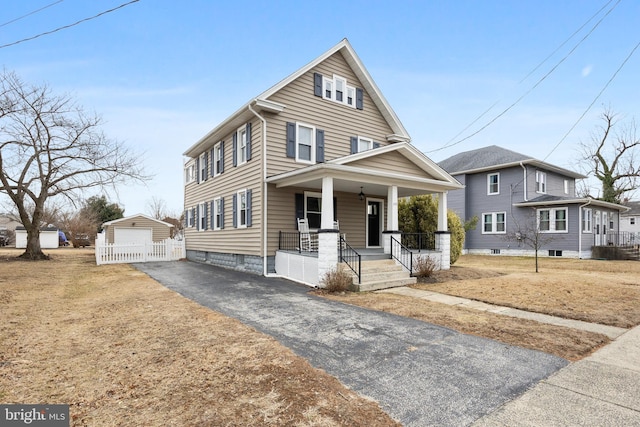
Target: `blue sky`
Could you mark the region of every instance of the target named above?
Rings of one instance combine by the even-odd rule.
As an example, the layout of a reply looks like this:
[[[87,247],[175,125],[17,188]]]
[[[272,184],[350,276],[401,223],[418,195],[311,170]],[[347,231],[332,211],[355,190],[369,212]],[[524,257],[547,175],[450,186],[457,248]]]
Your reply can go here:
[[[148,202],[154,197],[164,200],[171,213],[180,214],[183,200],[182,152],[243,104],[329,49],[346,36],[412,137],[412,143],[437,162],[456,153],[494,144],[578,171],[579,143],[588,141],[595,130],[604,106],[609,106],[625,120],[640,118],[640,52],[633,55],[575,129],[564,138],[640,40],[637,30],[640,2],[628,0],[534,1],[335,1],[311,2],[289,1],[189,1],[141,0],[110,13],[57,32],[0,49],[3,68],[17,72],[28,83],[48,83],[54,91],[72,94],[87,110],[99,113],[105,121],[104,132],[143,153],[140,160],[155,177],[147,184],[122,187],[109,198],[125,208],[125,214],[146,213]],[[29,0],[4,4],[0,22],[0,47],[62,27],[121,5],[128,0]],[[475,133],[530,90],[529,94],[481,132],[446,149],[441,148]],[[536,70],[537,66],[589,20],[588,24]],[[467,127],[493,104],[495,108]],[[14,20],[46,6],[50,7],[18,20]],[[602,22],[588,35],[602,17]]]

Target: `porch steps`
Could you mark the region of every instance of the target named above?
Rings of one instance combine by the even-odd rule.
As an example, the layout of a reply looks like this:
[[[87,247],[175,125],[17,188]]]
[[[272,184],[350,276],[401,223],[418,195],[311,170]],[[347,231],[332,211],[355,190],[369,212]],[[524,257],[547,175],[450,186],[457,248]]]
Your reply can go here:
[[[356,276],[352,272],[353,278],[353,284],[350,289],[357,292],[364,291],[371,291],[403,286],[416,283],[416,277],[410,277],[409,272],[403,269],[403,267],[387,257],[386,259],[370,260],[362,261],[361,270],[361,283],[359,284]],[[346,271],[351,271],[347,267]]]

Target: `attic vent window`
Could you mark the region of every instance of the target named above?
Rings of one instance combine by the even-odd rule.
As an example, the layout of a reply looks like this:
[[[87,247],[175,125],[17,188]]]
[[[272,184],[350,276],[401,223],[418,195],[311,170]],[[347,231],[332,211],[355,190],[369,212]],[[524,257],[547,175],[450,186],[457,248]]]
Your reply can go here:
[[[336,74],[331,78],[318,73],[314,73],[314,94],[325,99],[354,108],[363,110],[363,90],[349,85],[347,79]]]

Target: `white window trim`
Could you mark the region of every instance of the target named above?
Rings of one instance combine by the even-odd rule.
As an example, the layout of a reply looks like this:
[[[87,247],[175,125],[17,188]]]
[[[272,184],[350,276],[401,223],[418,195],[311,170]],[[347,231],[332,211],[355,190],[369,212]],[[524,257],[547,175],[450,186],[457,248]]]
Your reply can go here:
[[[308,214],[307,201],[309,197],[311,197],[320,199],[320,207],[319,205],[320,211],[319,210],[320,215],[320,224],[322,220],[322,203],[321,201],[322,197],[322,193],[318,192],[313,192],[305,191],[304,194],[304,218],[308,220]],[[310,230],[317,230],[317,228],[310,228]]]
[[[316,164],[316,127],[305,123],[296,122],[296,142],[295,144],[296,162],[308,164]],[[311,140],[312,138],[311,147],[310,160],[302,159],[299,156],[299,146],[301,145],[300,141],[299,132],[299,127],[303,127],[311,129]]]
[[[538,209],[536,214],[537,226],[540,233],[568,233],[569,225],[569,211],[567,207],[562,207],[558,208],[552,208]],[[549,210],[549,230],[540,230],[540,212]],[[557,222],[555,213],[558,211],[565,211],[565,219],[564,221],[566,226],[564,230],[556,230],[556,224]]]
[[[593,212],[591,208],[583,208],[582,216],[583,224],[581,225],[582,229],[582,233],[592,233],[593,228],[592,223],[593,225]],[[587,220],[588,217],[588,222]]]
[[[207,152],[203,153],[199,156],[199,165],[200,169],[198,171],[198,175],[200,179],[199,182],[201,183],[205,181],[207,177],[208,170],[207,169],[206,159],[207,155],[206,153]]]
[[[198,231],[204,231],[208,228],[206,226],[207,224],[206,223],[208,219],[205,215],[205,208],[206,204],[207,203],[203,202],[198,204],[196,211],[197,218],[196,219],[196,227]]]
[[[372,138],[357,136],[358,140],[357,145],[358,143],[357,150],[358,148],[357,153],[361,152],[366,151],[373,149],[373,146],[374,142]],[[362,143],[367,143],[369,144],[369,148],[362,150],[360,145],[362,141]]]
[[[481,224],[481,228],[482,234],[488,234],[486,235],[495,234],[506,234],[507,226],[507,220],[506,211],[501,211],[499,212],[488,212],[482,213],[481,219],[482,223]],[[504,219],[504,231],[495,231],[497,227],[498,222],[497,221],[497,215],[502,214]],[[491,215],[492,219],[492,231],[485,231],[485,222],[484,220],[486,215]]]
[[[247,140],[246,124],[237,129],[237,148],[236,146],[237,152],[237,166],[244,165],[247,161],[247,148],[249,144]],[[242,135],[244,135],[244,148],[242,145],[243,140]]]
[[[247,189],[244,189],[237,192],[236,201],[237,228],[247,228]],[[241,222],[242,216],[241,214],[242,210],[241,203],[242,195],[244,195],[245,201],[245,221],[243,225]]]
[[[540,171],[536,171],[536,193],[545,194],[547,194],[547,176],[546,172]]]
[[[349,85],[347,79],[339,75],[334,74],[332,78],[329,78],[323,75],[322,94],[323,98],[352,108],[356,108],[356,88]],[[343,98],[341,102],[337,98],[337,90],[338,82],[342,82],[343,92],[342,90]],[[329,85],[331,88],[329,97],[327,95],[327,88]],[[349,97],[349,93],[353,94],[351,103],[348,102]]]
[[[218,212],[220,209],[221,202],[222,198],[221,197],[217,197],[213,199],[213,210],[212,214],[213,218],[213,230],[219,230],[223,229],[218,225]],[[225,214],[221,211],[220,213],[221,217]],[[220,218],[222,223],[222,218]]]
[[[487,174],[487,195],[499,195],[500,193],[500,173],[491,173]],[[491,192],[491,177],[493,176],[497,176],[497,191],[495,192]]]
[[[193,211],[193,207],[190,207],[186,209],[186,214],[185,212],[186,218],[186,227],[188,228],[192,228],[195,224],[194,225]]]
[[[213,153],[213,175],[214,177],[220,175],[221,173],[218,166],[218,162],[223,162],[224,160],[221,156],[222,153],[219,153],[222,147],[222,141],[221,141],[214,145]]]
[[[191,160],[185,164],[185,185],[196,181],[195,168],[195,160]]]
[[[564,193],[568,195],[569,194],[569,190],[570,184],[569,186],[569,181],[570,180],[566,179],[564,181]]]

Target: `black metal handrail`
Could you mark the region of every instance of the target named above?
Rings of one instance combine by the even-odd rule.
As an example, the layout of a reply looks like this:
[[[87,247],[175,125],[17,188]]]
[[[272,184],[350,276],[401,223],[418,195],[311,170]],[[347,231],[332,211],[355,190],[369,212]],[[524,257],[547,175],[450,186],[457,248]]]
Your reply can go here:
[[[603,238],[599,246],[614,246],[618,247],[633,246],[640,245],[640,232],[615,231],[608,231]],[[594,246],[597,238],[597,235],[594,235]]]
[[[414,274],[413,269],[413,252],[399,241],[392,236],[391,237],[391,257],[396,260],[405,267],[409,271],[412,278]]]
[[[301,233],[298,231],[291,232],[279,231],[279,238],[278,249],[283,251],[308,252],[317,252],[318,243],[318,236],[317,232],[309,232],[309,241],[304,243],[301,237]]]
[[[423,250],[435,250],[436,247],[435,242],[435,233],[402,233],[400,243],[405,247],[412,250],[422,251]]]
[[[345,263],[354,273],[358,279],[358,284],[361,284],[361,255],[350,246],[346,241],[342,235],[339,238],[339,242],[338,246],[339,250],[339,261]]]

